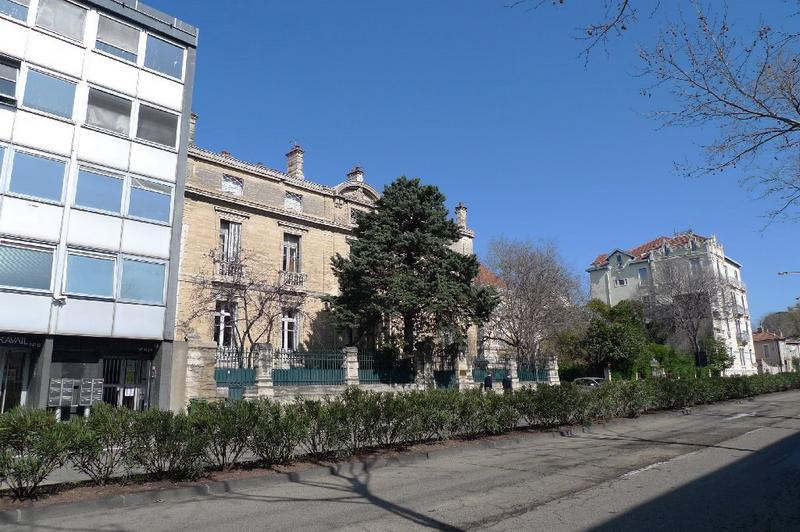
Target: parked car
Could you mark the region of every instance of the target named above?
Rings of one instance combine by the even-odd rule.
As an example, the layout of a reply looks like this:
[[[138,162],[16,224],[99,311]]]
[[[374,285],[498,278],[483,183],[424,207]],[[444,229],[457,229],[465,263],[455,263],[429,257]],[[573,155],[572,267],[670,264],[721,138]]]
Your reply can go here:
[[[585,377],[583,378],[578,378],[573,381],[573,384],[577,386],[581,389],[590,390],[600,385],[606,381],[602,378],[592,377]]]

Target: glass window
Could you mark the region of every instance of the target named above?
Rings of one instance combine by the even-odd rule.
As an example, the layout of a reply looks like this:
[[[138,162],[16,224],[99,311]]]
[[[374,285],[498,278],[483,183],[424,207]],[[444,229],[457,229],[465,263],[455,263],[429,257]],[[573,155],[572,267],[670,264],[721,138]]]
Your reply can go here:
[[[86,170],[80,170],[79,175],[75,200],[75,205],[117,213],[121,212],[121,204],[124,181],[120,178],[106,175]]]
[[[65,172],[65,163],[47,158],[16,152],[14,156],[9,187],[9,191],[20,194],[55,201],[60,201],[62,196],[63,181]]]
[[[113,258],[108,258],[80,255],[70,253],[67,260],[66,293],[103,297],[114,297],[114,270],[115,262]]]
[[[234,336],[234,323],[236,311],[236,307],[235,303],[219,301],[216,305],[216,311],[214,315],[215,324],[214,327],[214,339],[219,347],[233,347],[236,343]]]
[[[96,44],[95,47],[99,50],[107,52],[121,58],[135,63],[137,59],[140,32],[134,28],[107,17],[101,15],[99,19]]]
[[[4,14],[21,21],[26,21],[28,14],[28,7],[31,0],[0,0],[0,13]]]
[[[121,290],[121,298],[128,300],[159,304],[163,303],[163,294],[166,268],[166,264],[151,263],[128,259],[124,259],[123,264]]]
[[[171,187],[139,179],[132,179],[128,215],[151,220],[166,222],[170,222],[171,202]]]
[[[84,29],[86,14],[86,9],[65,0],[39,0],[38,14],[36,20],[36,25],[62,35],[79,41],[83,40]]]
[[[140,104],[138,121],[137,138],[150,141],[172,147],[176,145],[178,116],[173,114]]]
[[[151,35],[147,35],[147,40],[144,66],[167,75],[180,79],[182,78],[183,69],[184,49]]]
[[[4,164],[5,148],[2,146],[0,146],[0,175],[2,175],[2,171]]]
[[[297,349],[298,341],[298,330],[297,315],[294,310],[287,310],[283,312],[282,323],[282,342],[281,349],[288,351],[293,351]]]
[[[0,244],[0,286],[45,290],[50,290],[52,269],[53,251],[21,247],[5,244]]]
[[[0,98],[15,100],[16,98],[16,90],[19,68],[19,63],[13,61],[0,58]]]
[[[236,222],[232,222],[228,220],[220,220],[220,252],[222,260],[226,262],[234,262],[238,260],[241,249],[241,224]]]
[[[24,105],[31,108],[67,118],[72,118],[73,105],[76,85],[71,82],[29,69],[25,88]]]
[[[288,272],[300,272],[299,250],[300,240],[300,236],[289,234],[284,234],[283,245],[283,253],[282,270]]]
[[[128,136],[130,129],[130,118],[132,103],[131,101],[90,87],[87,110],[86,123],[95,126],[118,133]]]

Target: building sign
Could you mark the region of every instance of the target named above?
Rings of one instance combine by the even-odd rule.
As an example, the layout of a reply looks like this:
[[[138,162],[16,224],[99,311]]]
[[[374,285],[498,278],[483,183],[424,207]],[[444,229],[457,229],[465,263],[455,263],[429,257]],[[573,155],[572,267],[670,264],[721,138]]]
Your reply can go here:
[[[53,407],[90,406],[96,403],[102,402],[103,388],[104,379],[75,379],[65,378],[63,379],[51,379],[49,389],[48,406]]]
[[[0,335],[0,347],[18,347],[41,348],[44,340],[40,337],[20,335]]]

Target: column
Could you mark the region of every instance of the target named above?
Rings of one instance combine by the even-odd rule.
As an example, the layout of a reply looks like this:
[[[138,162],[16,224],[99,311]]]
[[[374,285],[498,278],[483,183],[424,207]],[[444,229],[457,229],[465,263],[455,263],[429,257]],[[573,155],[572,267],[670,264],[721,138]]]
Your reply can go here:
[[[263,348],[258,350],[256,366],[256,397],[261,398],[270,398],[274,397],[274,392],[272,376],[273,363],[274,359],[273,352],[270,348]]]
[[[558,362],[556,356],[552,356],[547,359],[548,379],[548,384],[552,385],[556,384],[560,384],[560,380],[558,370]]]

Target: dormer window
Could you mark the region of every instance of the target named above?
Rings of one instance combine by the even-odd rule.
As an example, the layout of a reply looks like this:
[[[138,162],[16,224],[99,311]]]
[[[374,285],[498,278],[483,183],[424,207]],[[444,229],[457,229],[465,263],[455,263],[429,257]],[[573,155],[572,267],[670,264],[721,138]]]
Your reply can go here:
[[[623,263],[622,256],[619,254],[616,255],[616,260],[617,268],[621,268],[622,266],[622,261]]]
[[[669,256],[671,251],[669,246],[666,244],[664,244],[663,248],[663,252],[665,256]]]

